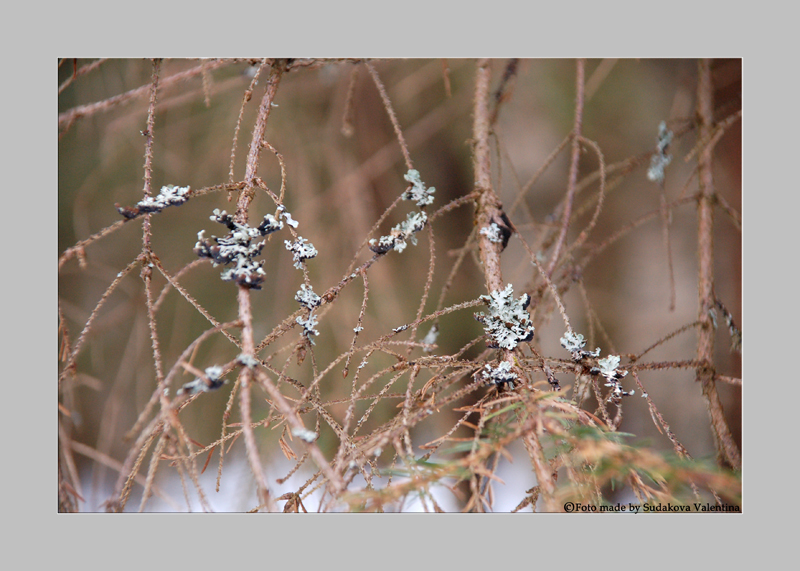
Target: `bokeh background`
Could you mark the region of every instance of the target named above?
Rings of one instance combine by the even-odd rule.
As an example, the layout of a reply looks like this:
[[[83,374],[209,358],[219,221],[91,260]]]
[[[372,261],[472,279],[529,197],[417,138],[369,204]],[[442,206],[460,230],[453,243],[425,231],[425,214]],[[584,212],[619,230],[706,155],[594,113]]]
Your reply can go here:
[[[321,254],[307,265],[317,293],[339,282],[352,262],[369,256],[359,248],[375,222],[405,187],[403,158],[381,98],[367,70],[352,61],[295,67],[282,78],[265,137],[282,155],[287,171],[286,206],[300,225],[298,232],[315,245]],[[153,64],[148,60],[110,60],[71,81],[72,59],[59,66],[59,114],[144,87],[144,94],[59,127],[58,253],[121,219],[113,204],[133,205],[142,197],[147,94]],[[155,376],[143,288],[137,269],[121,283],[98,315],[77,364],[77,375],[62,388],[63,425],[72,440],[103,455],[74,454],[87,511],[100,510],[118,477],[112,461],[122,462],[130,444],[123,439],[155,389]],[[670,233],[677,306],[670,312],[669,269],[658,216],[627,234],[586,267],[582,277],[591,304],[618,353],[639,353],[658,339],[697,319],[697,220],[693,202],[672,211]],[[566,191],[569,151],[562,152],[512,212],[519,191],[573,128],[575,100],[575,61],[521,59],[496,122],[492,156],[495,188],[513,222],[531,245],[554,222],[553,213]],[[196,189],[228,182],[233,138],[243,98],[255,68],[250,61],[229,61],[180,81],[167,82],[170,76],[198,68],[199,60],[163,61],[155,125],[153,189],[171,183]],[[475,60],[374,60],[392,102],[416,168],[435,192],[435,208],[472,191],[474,183],[471,150]],[[600,145],[607,166],[653,150],[661,120],[677,131],[694,121],[697,62],[693,60],[589,60],[586,65],[587,93],[582,135]],[[141,222],[136,221],[86,247],[85,267],[73,258],[59,271],[58,301],[73,342],[111,281],[142,249]],[[363,342],[414,319],[428,272],[428,241],[422,236],[419,245],[385,258],[372,269]],[[695,458],[715,457],[706,409],[692,369],[640,373],[645,387],[678,438]],[[173,275],[196,258],[192,252],[198,230],[224,234],[208,217],[214,208],[235,210],[223,192],[196,198],[152,217],[153,250]],[[257,340],[298,307],[293,296],[302,280],[282,245],[283,235],[263,249],[269,276],[263,290],[252,294]],[[610,189],[600,218],[585,247],[595,246],[630,221],[659,208],[660,188],[646,179],[647,160]],[[714,234],[715,291],[741,327],[741,230],[718,208]],[[159,339],[166,368],[209,323],[172,290],[158,311]],[[473,228],[473,207],[468,204],[441,217],[435,225],[436,271],[426,310],[433,311],[454,259]],[[322,367],[348,348],[363,296],[360,284],[346,289],[319,328],[315,357]],[[189,270],[180,283],[220,322],[237,316],[235,285],[218,280],[220,269],[205,264]],[[717,143],[714,166],[716,192],[741,213],[741,122],[735,122]],[[672,143],[664,193],[670,201],[697,191],[694,162],[684,160],[697,141],[690,129]],[[221,492],[209,498],[217,511],[252,508],[252,479],[238,462],[244,446],[233,448]],[[205,444],[218,438],[227,388],[197,400],[183,419],[193,439]],[[741,108],[741,60],[714,61],[715,119],[723,119]],[[622,430],[658,450],[672,450],[670,441],[654,427],[646,402],[637,396],[626,399]],[[506,486],[496,486],[497,511],[509,511],[536,481],[525,460],[500,467]],[[470,310],[443,318],[438,352],[451,354],[483,332]],[[481,269],[469,259],[458,273],[443,303],[445,307],[486,294]],[[534,274],[520,243],[512,239],[503,256],[503,277],[520,291]],[[263,77],[242,115],[233,178],[241,179],[257,107],[263,92]],[[741,378],[741,355],[732,352],[725,322],[718,316],[715,365],[720,374]],[[696,356],[694,331],[688,331],[647,354],[646,361],[689,360]],[[557,313],[537,326],[536,339],[541,355],[567,357],[558,342],[565,329]],[[741,448],[741,388],[721,383],[717,386],[735,439]],[[219,335],[204,343],[194,363],[201,368],[234,358],[239,351]],[[261,455],[273,482],[291,468],[272,439],[264,438]],[[564,299],[574,329],[586,335],[589,329],[584,302],[574,287]],[[458,414],[445,411],[420,428],[419,444],[445,433]],[[265,150],[258,173],[275,193],[282,186],[278,159]],[[338,372],[320,386],[326,399],[347,398],[350,386]],[[252,203],[251,220],[275,211],[273,202],[263,193]],[[157,480],[167,495],[181,498],[180,483],[166,470]],[[597,169],[597,158],[589,149],[581,157],[580,178]],[[498,86],[509,60],[492,60],[493,90]],[[591,209],[571,224],[571,241],[591,217]],[[311,364],[290,363],[289,372],[302,380]],[[157,496],[150,509],[186,509]],[[381,227],[383,233],[406,216],[398,209]],[[322,450],[337,445],[332,433],[322,432]],[[376,419],[392,414],[393,402],[376,411]],[[590,346],[611,350],[598,338]],[[156,293],[167,283],[156,275]],[[593,184],[581,197],[597,193]],[[479,346],[465,356],[477,357]]]

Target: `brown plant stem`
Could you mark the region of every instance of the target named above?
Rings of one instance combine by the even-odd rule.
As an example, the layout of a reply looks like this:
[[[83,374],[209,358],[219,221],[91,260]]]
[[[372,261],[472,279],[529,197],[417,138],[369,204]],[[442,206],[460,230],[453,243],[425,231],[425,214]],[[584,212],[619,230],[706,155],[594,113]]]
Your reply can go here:
[[[277,511],[277,507],[269,492],[267,481],[260,460],[256,439],[252,428],[251,397],[252,370],[248,367],[243,367],[240,376],[240,407],[247,459],[257,484],[259,504],[268,506],[269,511]],[[254,347],[251,310],[249,292],[248,288],[239,285],[238,297],[239,307],[239,317],[243,324],[242,333],[242,353],[247,356],[252,356],[254,352]]]
[[[88,73],[96,69],[108,60],[108,58],[101,58],[88,64],[84,65],[80,68],[73,68],[73,74],[68,78],[59,86],[58,91],[59,96],[77,77]]]
[[[273,404],[283,416],[291,429],[296,430],[304,430],[305,426],[294,409],[268,377],[266,374],[258,374],[258,380],[273,400]],[[344,485],[342,480],[338,473],[334,471],[315,442],[307,442],[306,446],[311,457],[328,480],[331,486],[334,497],[337,497],[344,489]]]
[[[282,62],[273,62],[263,98],[260,105],[246,163],[245,181],[246,185],[238,199],[235,220],[244,225],[248,220],[248,208],[255,194],[256,178],[260,152],[263,146],[267,122],[283,71]],[[259,504],[267,506],[270,511],[276,511],[277,507],[269,492],[268,484],[261,464],[256,441],[252,428],[251,397],[252,370],[248,367],[243,367],[240,377],[240,406],[247,459],[257,484]],[[254,357],[255,353],[249,287],[239,286],[238,294],[239,318],[242,324],[242,354],[248,357]]]
[[[264,137],[269,116],[283,71],[283,67],[280,62],[273,62],[263,98],[260,104],[246,163],[245,181],[246,185],[238,199],[235,220],[241,224],[246,224],[248,219],[248,208],[255,194],[256,178],[260,153],[264,145]]]
[[[156,379],[159,391],[162,409],[166,411],[170,408],[169,401],[164,393],[164,378],[160,347],[158,337],[152,290],[152,269],[153,265],[150,260],[151,246],[151,237],[150,214],[145,214],[143,221],[143,255],[139,257],[143,266],[141,274],[145,287],[148,316],[148,322],[151,334],[151,341],[155,366]],[[147,122],[144,134],[146,138],[143,193],[146,198],[152,195],[152,168],[155,116],[161,60],[154,58]],[[167,417],[171,418],[168,413]]]
[[[555,490],[554,472],[552,468],[545,458],[544,451],[535,430],[532,430],[523,436],[523,443],[528,451],[533,465],[537,480],[537,484],[541,493],[546,511],[551,513],[563,511],[557,503],[555,497],[556,488]]]
[[[490,63],[488,59],[480,59],[477,64],[477,71],[474,109],[473,142],[474,148],[473,155],[475,182],[475,190],[479,193],[475,218],[477,228],[487,227],[494,221],[501,221],[503,216],[502,205],[492,188],[491,177],[491,158],[489,140],[491,121],[489,106],[489,87],[491,75]],[[502,244],[490,241],[488,235],[478,234],[478,246],[488,292],[503,290],[500,258],[502,250]],[[556,511],[556,507],[553,503],[555,486],[547,467],[540,442],[534,433],[526,436],[524,441],[529,450],[536,475],[543,493],[548,510]],[[513,364],[513,351],[504,351],[504,359]]]
[[[563,212],[561,230],[549,264],[547,268],[547,273],[550,277],[558,261],[561,250],[565,242],[572,212],[572,206],[576,190],[578,167],[580,156],[581,130],[584,101],[584,90],[585,60],[579,58],[577,62],[576,85],[576,96],[574,126],[572,133],[572,148],[570,168],[568,178],[567,194]]]
[[[491,74],[490,61],[482,58],[477,64],[477,71],[474,107],[473,142],[473,156],[475,188],[478,193],[475,223],[478,228],[489,227],[494,220],[501,220],[502,204],[492,188],[491,177],[491,156],[489,143],[490,127],[489,92]],[[500,261],[501,245],[491,241],[487,235],[478,235],[478,243],[480,259],[483,265],[483,271],[488,292],[498,291],[503,289]]]
[[[89,116],[101,111],[106,111],[118,105],[129,102],[148,93],[151,86],[148,84],[110,98],[90,104],[81,105],[59,114],[58,119],[58,126],[63,129],[62,134],[78,119]],[[209,63],[204,63],[189,70],[172,75],[162,81],[162,85],[165,86],[180,82],[195,76],[232,63],[230,60],[216,60]]]
[[[714,345],[714,330],[710,312],[714,306],[713,253],[713,221],[715,192],[712,165],[713,159],[711,146],[707,146],[698,156],[698,175],[700,187],[698,201],[698,292],[699,296],[698,317],[699,325],[698,329],[697,358],[700,364],[696,370],[696,380],[700,383],[710,418],[718,455],[718,462],[731,465],[734,469],[741,469],[741,456],[725,419],[723,409],[715,386],[713,361]],[[713,84],[709,59],[704,59],[699,62],[697,119],[699,123],[698,137],[702,140],[711,140],[713,128]]]
[[[231,159],[229,169],[229,182],[234,183],[234,172],[236,149],[243,115],[246,104],[251,100],[253,92],[258,82],[262,70],[269,67],[269,60],[264,60],[261,65],[257,68],[249,86],[243,95],[241,107],[234,132],[231,154]]]
[[[670,298],[669,309],[671,312],[675,310],[676,304],[676,289],[671,242],[669,229],[670,223],[670,215],[668,210],[665,189],[663,180],[660,185],[660,207],[662,227],[662,240],[666,253],[669,277]]]
[[[366,63],[365,64],[377,87],[398,139],[407,169],[411,170],[413,166],[408,149],[408,147],[403,136],[401,128],[385,88],[372,64]]]

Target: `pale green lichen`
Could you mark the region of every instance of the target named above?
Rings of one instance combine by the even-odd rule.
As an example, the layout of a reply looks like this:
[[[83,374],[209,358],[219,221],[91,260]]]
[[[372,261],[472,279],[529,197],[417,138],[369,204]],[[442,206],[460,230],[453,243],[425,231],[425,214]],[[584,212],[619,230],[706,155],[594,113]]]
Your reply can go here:
[[[627,371],[618,369],[620,362],[620,356],[610,355],[608,357],[598,360],[599,369],[595,368],[593,371],[598,372],[608,380],[605,386],[612,388],[612,396],[616,399],[626,396],[634,395],[636,391],[624,391],[621,384],[621,379],[627,375]]]
[[[657,140],[656,153],[652,156],[650,168],[648,169],[647,176],[649,180],[659,183],[663,183],[665,174],[665,169],[670,163],[672,159],[671,155],[666,154],[666,151],[673,138],[673,133],[667,129],[666,123],[663,120],[659,125],[659,132]]]
[[[226,381],[222,378],[223,368],[217,365],[208,367],[204,371],[206,379],[196,378],[190,382],[186,383],[177,391],[177,395],[187,394],[191,395],[199,393],[211,391],[220,388]]]
[[[406,220],[393,227],[389,235],[383,236],[377,240],[372,238],[369,242],[371,250],[378,254],[384,254],[391,250],[402,252],[410,241],[415,246],[417,242],[415,234],[423,229],[427,223],[427,215],[423,212],[414,212],[408,214]]]
[[[435,187],[426,188],[424,183],[421,180],[419,172],[414,169],[410,169],[404,176],[405,180],[412,184],[412,187],[403,193],[402,198],[405,200],[412,200],[416,202],[417,206],[422,207],[426,206],[432,203],[434,199],[433,194],[435,191]]]
[[[511,388],[513,388],[518,378],[517,374],[511,370],[511,363],[503,360],[497,367],[493,367],[487,364],[482,371],[482,375],[485,380],[499,387],[505,384],[510,384]]]
[[[568,330],[560,340],[561,345],[567,350],[571,352],[574,360],[579,361],[586,357],[598,357],[600,353],[600,349],[599,347],[594,351],[584,351],[581,349],[585,346],[586,342],[582,334],[576,334]]]
[[[312,310],[321,304],[321,298],[313,291],[312,287],[302,283],[301,289],[296,292],[295,300],[303,306],[310,310]]]
[[[293,254],[293,266],[298,269],[303,269],[303,265],[305,260],[313,258],[317,256],[318,252],[312,243],[299,236],[293,243],[285,239],[284,242],[287,250],[291,251]]]
[[[484,227],[480,230],[480,234],[487,236],[488,240],[495,243],[502,243],[503,241],[502,231],[496,222],[492,222],[490,226]]]
[[[526,310],[530,302],[530,295],[524,294],[518,299],[513,298],[513,286],[509,283],[505,289],[492,292],[489,296],[484,295],[479,298],[488,305],[489,311],[488,315],[482,312],[475,314],[475,318],[484,324],[485,333],[492,338],[495,347],[512,350],[521,342],[530,341],[533,337],[535,329],[530,320],[530,315]]]
[[[315,336],[319,335],[319,331],[314,328],[317,324],[317,319],[313,312],[310,312],[307,318],[299,317],[296,318],[296,321],[303,329],[302,335],[307,338],[312,345],[315,344],[311,336]]]

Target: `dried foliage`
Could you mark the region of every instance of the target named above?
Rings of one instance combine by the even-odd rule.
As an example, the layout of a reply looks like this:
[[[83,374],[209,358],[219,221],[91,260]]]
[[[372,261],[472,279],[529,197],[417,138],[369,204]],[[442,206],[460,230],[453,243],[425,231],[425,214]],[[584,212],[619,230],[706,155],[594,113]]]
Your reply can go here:
[[[598,507],[624,501],[655,504],[741,506],[740,240],[740,61],[254,60],[61,60],[59,68],[59,507],[61,511],[563,511],[567,501]]]

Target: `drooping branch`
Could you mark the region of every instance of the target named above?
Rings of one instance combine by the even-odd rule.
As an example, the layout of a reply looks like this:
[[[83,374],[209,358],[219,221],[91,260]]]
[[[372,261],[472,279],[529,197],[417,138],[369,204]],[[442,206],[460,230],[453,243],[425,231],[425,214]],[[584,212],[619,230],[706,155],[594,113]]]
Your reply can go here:
[[[576,98],[574,124],[572,134],[572,148],[566,199],[565,200],[560,233],[547,269],[547,274],[551,276],[558,261],[561,250],[565,242],[572,212],[572,206],[576,190],[578,167],[580,156],[580,149],[584,96],[585,60],[579,59],[577,63],[576,84]]]

